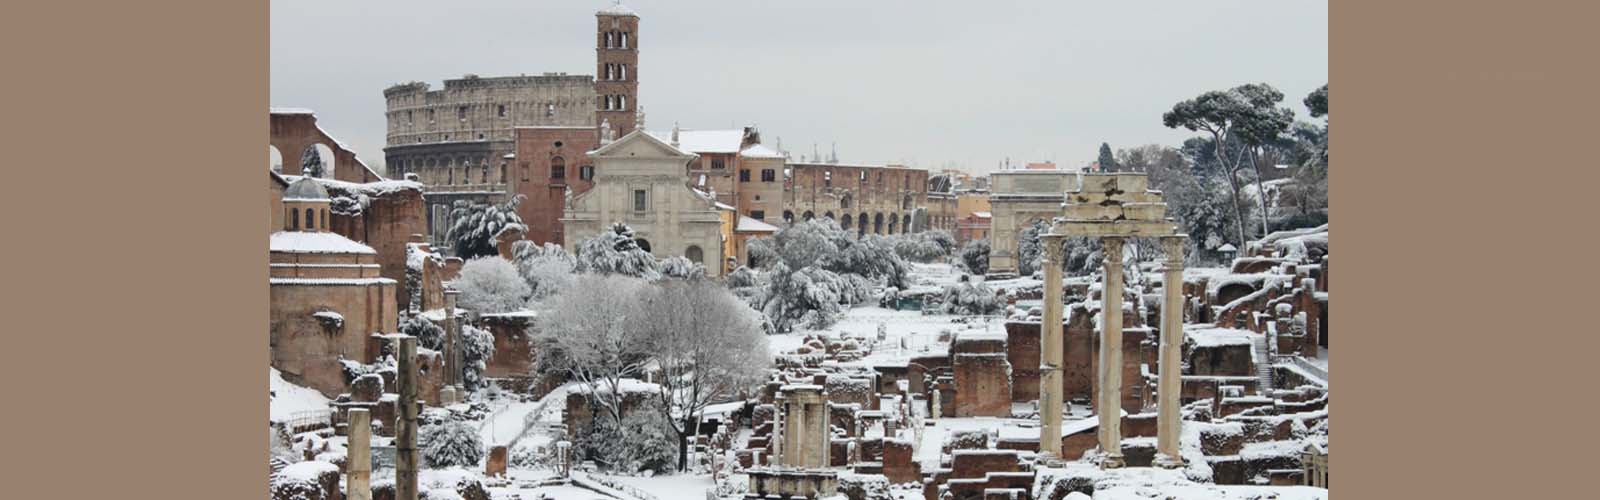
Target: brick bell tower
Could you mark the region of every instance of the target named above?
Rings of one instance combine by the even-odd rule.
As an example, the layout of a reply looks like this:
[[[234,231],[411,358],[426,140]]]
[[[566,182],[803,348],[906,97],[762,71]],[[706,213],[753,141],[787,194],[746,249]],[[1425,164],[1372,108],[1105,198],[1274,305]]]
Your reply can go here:
[[[637,121],[637,93],[638,29],[639,15],[619,2],[597,12],[597,63],[595,83],[597,107],[595,124],[597,128],[608,121],[615,138],[619,138],[633,131]]]

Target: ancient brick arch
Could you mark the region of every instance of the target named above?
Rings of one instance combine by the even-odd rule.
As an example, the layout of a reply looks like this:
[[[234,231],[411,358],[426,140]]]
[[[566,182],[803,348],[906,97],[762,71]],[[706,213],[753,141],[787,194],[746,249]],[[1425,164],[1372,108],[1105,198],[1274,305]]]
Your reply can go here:
[[[322,160],[332,164],[334,180],[361,183],[384,180],[382,176],[367,166],[338,141],[330,136],[318,126],[315,114],[311,110],[274,108],[270,112],[270,128],[269,145],[277,149],[282,157],[284,175],[303,175],[299,159],[305,150],[319,144],[324,146],[333,152],[332,158]]]
[[[1220,306],[1226,305],[1240,298],[1255,292],[1256,288],[1244,283],[1230,283],[1220,287],[1216,293],[1216,299],[1213,304]]]

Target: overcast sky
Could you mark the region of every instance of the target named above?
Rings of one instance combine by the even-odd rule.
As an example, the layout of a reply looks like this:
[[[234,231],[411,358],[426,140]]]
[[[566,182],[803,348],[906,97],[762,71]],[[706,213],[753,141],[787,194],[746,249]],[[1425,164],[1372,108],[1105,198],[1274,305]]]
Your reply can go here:
[[[1175,145],[1194,133],[1162,127],[1160,115],[1174,103],[1205,91],[1262,81],[1279,89],[1298,118],[1310,119],[1300,99],[1329,80],[1327,1],[1169,1],[1165,2],[846,0],[766,1],[736,0],[627,0],[640,15],[640,96],[649,129],[758,126],[767,145],[781,140],[796,156],[837,143],[841,162],[903,163],[932,169],[954,164],[973,172],[987,172],[1008,156],[1013,163],[1051,159],[1065,167],[1092,162],[1102,141],[1119,148],[1154,142]],[[471,73],[486,77],[549,72],[594,75],[594,12],[612,0],[335,1],[277,0],[271,1],[271,105],[315,109],[324,128],[354,149],[370,166],[382,165],[385,130],[383,88],[415,79],[440,89],[443,80]]]

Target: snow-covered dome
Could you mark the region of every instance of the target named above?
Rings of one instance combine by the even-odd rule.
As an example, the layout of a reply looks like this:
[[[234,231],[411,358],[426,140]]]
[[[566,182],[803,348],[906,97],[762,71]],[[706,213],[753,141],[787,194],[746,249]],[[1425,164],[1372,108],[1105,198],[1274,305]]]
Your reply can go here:
[[[637,13],[632,9],[623,5],[618,1],[611,6],[600,10],[596,13],[599,15],[614,15],[639,17]]]
[[[329,200],[330,197],[324,187],[317,181],[309,177],[302,177],[289,184],[284,195],[284,200],[291,201],[304,201]]]

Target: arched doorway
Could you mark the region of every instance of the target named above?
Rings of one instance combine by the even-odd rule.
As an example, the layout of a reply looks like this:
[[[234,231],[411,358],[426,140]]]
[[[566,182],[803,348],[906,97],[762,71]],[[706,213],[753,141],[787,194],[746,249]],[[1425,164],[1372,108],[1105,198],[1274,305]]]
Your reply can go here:
[[[867,228],[869,224],[869,217],[867,213],[863,212],[859,214],[858,225],[858,237],[866,234]]]
[[[912,218],[910,214],[907,214],[902,217],[902,233],[911,233],[911,226]]]
[[[814,219],[814,213],[809,210],[803,213],[803,220],[810,221]]]
[[[703,251],[699,246],[691,245],[685,250],[684,257],[694,263],[704,265],[704,258]]]
[[[794,215],[792,211],[786,210],[782,214],[782,218],[785,223],[794,223]]]
[[[888,217],[887,233],[892,235],[896,233],[896,229],[898,221],[898,216],[891,214]]]
[[[846,215],[840,221],[840,225],[841,229],[848,231],[852,226],[853,217]]]
[[[636,238],[635,241],[639,248],[647,252],[651,252],[652,248],[650,242],[643,238]]]
[[[884,221],[884,216],[881,212],[874,215],[874,219],[873,230],[873,234],[882,234]]]
[[[834,214],[832,211],[828,211],[824,213],[824,218],[829,219],[831,220],[835,218]]]

